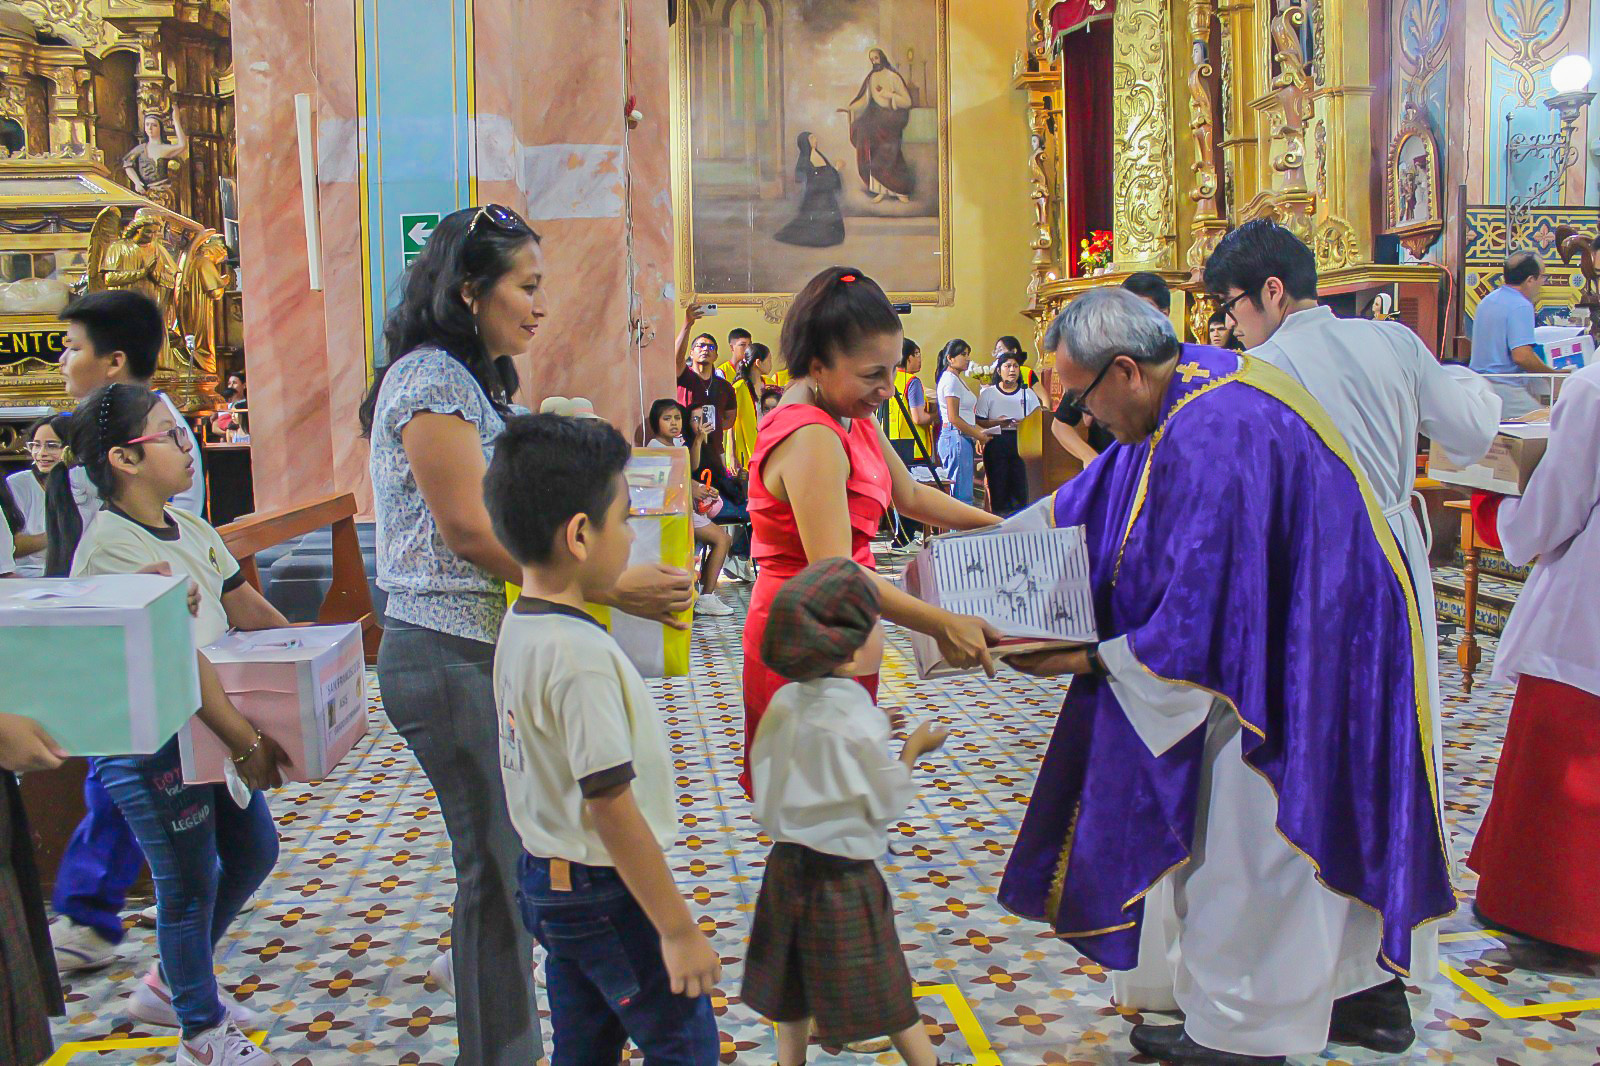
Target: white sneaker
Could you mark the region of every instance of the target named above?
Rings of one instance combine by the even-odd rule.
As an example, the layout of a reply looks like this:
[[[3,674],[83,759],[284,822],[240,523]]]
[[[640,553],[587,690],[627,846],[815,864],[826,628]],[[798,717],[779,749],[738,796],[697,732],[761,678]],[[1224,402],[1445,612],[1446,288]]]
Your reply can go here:
[[[156,905],[152,905],[138,912],[135,916],[135,920],[141,927],[148,928],[155,928],[157,924],[157,915],[158,909]]]
[[[250,1041],[232,1020],[226,1020],[219,1025],[198,1035],[194,1039],[180,1041],[176,1066],[282,1066],[279,1060]]]
[[[695,613],[709,617],[729,617],[735,614],[735,609],[723,601],[714,593],[700,595],[695,604]]]
[[[453,970],[453,953],[450,949],[438,954],[430,967],[427,975],[438,987],[453,999],[455,994],[455,988]]]
[[[101,968],[117,960],[120,956],[118,948],[92,928],[78,924],[66,918],[58,918],[50,927],[55,963],[60,974],[71,974]]]
[[[547,950],[540,944],[536,942],[533,947],[532,963],[533,967],[532,971],[534,980],[536,986],[542,988],[546,987],[545,964],[547,956]]]
[[[127,1000],[125,1012],[129,1017],[153,1026],[169,1028],[181,1028],[181,1023],[176,1014],[168,987],[161,981],[156,968],[152,969],[141,979]],[[241,1030],[254,1031],[263,1027],[260,1014],[226,995],[221,995],[221,999],[226,1015],[225,1020],[238,1026]]]

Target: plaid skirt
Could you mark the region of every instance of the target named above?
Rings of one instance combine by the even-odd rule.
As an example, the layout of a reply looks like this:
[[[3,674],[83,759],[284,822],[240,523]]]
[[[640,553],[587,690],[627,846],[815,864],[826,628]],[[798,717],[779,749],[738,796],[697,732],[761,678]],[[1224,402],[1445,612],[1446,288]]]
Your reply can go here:
[[[777,843],[769,855],[753,919],[742,993],[745,1004],[776,1023],[814,1019],[817,1035],[825,1046],[834,1047],[900,1032],[919,1021],[910,973],[895,929],[890,895],[875,862],[833,857],[792,843]]]
[[[32,853],[32,846],[15,777],[0,769],[0,1063],[30,1066],[49,1058],[54,1050],[47,1015],[61,1012],[61,998]]]

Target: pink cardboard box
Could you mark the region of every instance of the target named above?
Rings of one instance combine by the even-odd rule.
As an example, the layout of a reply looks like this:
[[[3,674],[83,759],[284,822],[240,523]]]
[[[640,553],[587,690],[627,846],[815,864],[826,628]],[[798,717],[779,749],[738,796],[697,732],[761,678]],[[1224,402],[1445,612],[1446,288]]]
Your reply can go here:
[[[263,733],[272,737],[291,759],[285,780],[311,782],[323,780],[368,730],[364,649],[358,624],[231,632],[201,650],[215,667],[228,694],[241,713]],[[184,781],[191,783],[222,782],[229,753],[222,741],[196,718],[179,735]]]

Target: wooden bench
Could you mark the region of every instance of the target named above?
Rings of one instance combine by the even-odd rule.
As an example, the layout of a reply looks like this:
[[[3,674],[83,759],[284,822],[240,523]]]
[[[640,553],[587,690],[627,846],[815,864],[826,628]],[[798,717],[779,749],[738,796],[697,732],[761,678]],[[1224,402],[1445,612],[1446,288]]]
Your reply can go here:
[[[262,587],[255,557],[261,551],[328,526],[332,529],[332,579],[316,617],[319,624],[359,623],[362,627],[367,663],[375,664],[383,630],[375,614],[354,520],[357,510],[353,494],[329,496],[282,509],[251,515],[219,528],[225,543],[239,563],[247,581],[260,591]]]

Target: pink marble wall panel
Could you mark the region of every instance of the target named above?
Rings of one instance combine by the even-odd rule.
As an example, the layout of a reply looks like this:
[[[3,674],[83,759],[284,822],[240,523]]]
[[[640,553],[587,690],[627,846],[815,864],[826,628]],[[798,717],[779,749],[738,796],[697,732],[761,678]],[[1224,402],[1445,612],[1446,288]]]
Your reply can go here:
[[[294,115],[294,94],[314,91],[311,7],[303,0],[243,0],[232,7],[233,47],[236,58],[238,167],[245,346],[251,381],[252,458],[257,509],[265,511],[331,492],[335,485],[328,391],[329,371],[323,297],[310,289]]]

